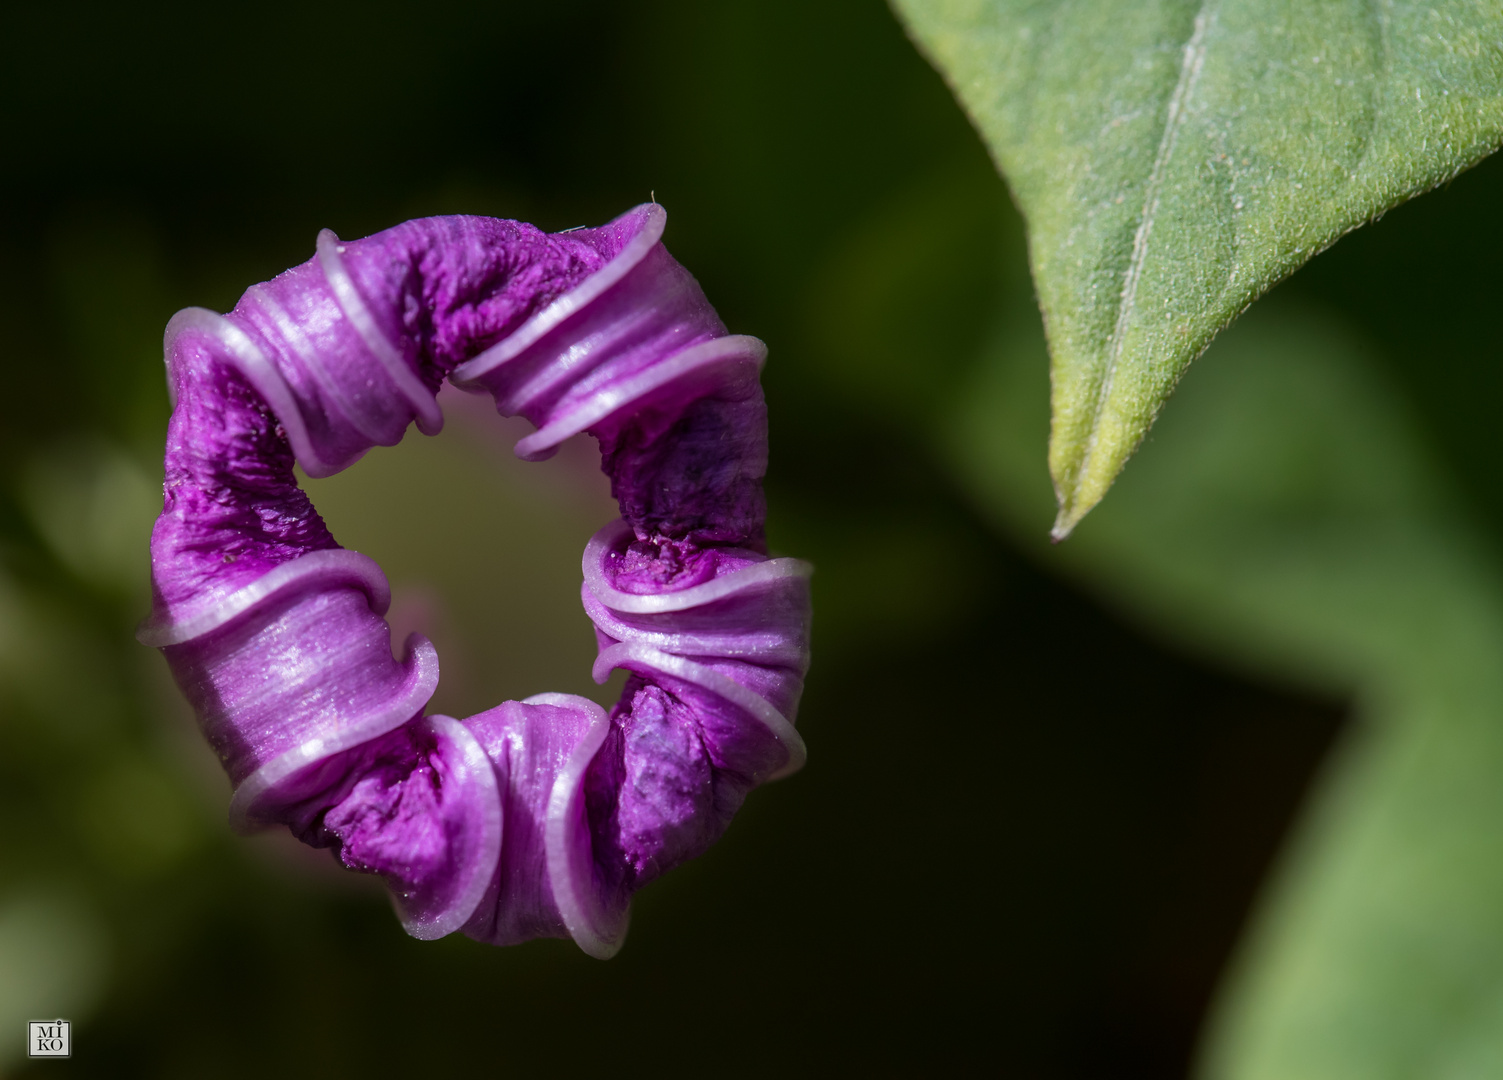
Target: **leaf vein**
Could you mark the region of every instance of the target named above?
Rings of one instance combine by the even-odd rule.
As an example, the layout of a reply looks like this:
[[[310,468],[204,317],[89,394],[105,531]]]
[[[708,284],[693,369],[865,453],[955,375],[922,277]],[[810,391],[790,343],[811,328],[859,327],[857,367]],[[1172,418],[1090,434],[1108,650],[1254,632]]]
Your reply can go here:
[[[1191,36],[1183,47],[1181,67],[1176,86],[1169,100],[1164,129],[1145,191],[1144,203],[1123,285],[1117,316],[1107,350],[1107,365],[1096,396],[1088,441],[1077,476],[1088,475],[1090,463],[1099,439],[1101,421],[1120,362],[1126,335],[1159,206],[1165,175],[1187,112],[1187,106],[1203,69],[1206,48],[1205,39],[1213,0],[1204,0],[1195,17]]]

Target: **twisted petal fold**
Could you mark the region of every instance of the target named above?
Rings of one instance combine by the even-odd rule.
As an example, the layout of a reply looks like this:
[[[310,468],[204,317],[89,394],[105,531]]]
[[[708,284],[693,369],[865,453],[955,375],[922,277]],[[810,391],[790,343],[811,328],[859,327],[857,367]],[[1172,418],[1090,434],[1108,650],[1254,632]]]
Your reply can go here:
[[[352,243],[322,232],[314,259],[250,290],[227,316],[190,307],[170,322],[164,344],[174,408],[168,436],[163,510],[152,537],[154,610],[138,637],[161,649],[235,787],[230,816],[238,829],[285,823],[305,842],[332,848],[346,866],[383,877],[409,934],[431,939],[459,930],[495,945],[563,935],[602,959],[621,947],[634,890],[715,842],[752,786],[799,769],[806,750],[793,724],[808,662],[808,564],[767,557],[763,544],[766,413],[758,378],[767,350],[757,339],[729,335],[693,278],[663,248],[664,210],[648,203],[599,228],[549,236],[524,223],[461,216],[416,220]],[[525,416],[538,429],[517,445],[518,456],[536,461],[580,431],[595,435],[623,515],[587,544],[581,597],[598,637],[597,681],[622,667],[632,675],[611,712],[581,697],[545,693],[462,720],[424,713],[440,676],[432,644],[414,634],[397,660],[384,618],[391,592],[377,564],[337,545],[293,477],[294,462],[316,477],[340,472],[375,445],[395,445],[412,422],[429,435],[443,427],[436,392],[444,379],[494,398],[500,413]]]

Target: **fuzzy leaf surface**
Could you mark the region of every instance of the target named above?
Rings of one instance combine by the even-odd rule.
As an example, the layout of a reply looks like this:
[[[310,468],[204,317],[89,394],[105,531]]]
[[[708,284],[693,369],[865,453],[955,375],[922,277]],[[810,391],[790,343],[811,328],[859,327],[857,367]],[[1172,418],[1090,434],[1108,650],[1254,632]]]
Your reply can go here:
[[[1455,175],[1503,142],[1503,4],[1496,0],[1138,0],[892,0],[916,41],[943,73],[989,146],[1026,219],[1033,276],[1046,323],[1052,363],[1052,419],[1049,460],[1059,508],[1054,535],[1063,536],[1100,500],[1144,436],[1184,370],[1222,328],[1267,289],[1352,228]]]

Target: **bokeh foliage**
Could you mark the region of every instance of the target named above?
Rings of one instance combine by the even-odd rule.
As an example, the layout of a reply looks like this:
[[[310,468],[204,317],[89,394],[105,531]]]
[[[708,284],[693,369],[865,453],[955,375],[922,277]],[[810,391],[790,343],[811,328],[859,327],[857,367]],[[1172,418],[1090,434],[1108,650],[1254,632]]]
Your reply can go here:
[[[1241,1080],[1495,1075],[1503,1062],[1497,1003],[1503,990],[1503,668],[1503,566],[1499,563],[1495,425],[1470,403],[1496,380],[1495,268],[1476,259],[1499,230],[1495,165],[1344,243],[1259,306],[1205,355],[1109,501],[1054,558],[1177,640],[1255,671],[1355,698],[1359,719],[1334,757],[1233,974],[1203,1056],[1204,1075]],[[1117,7],[928,4],[904,4],[990,138],[1023,208],[1054,361],[1052,471],[1068,519],[1076,482],[1058,454],[1092,440],[1071,434],[1077,393],[1073,344],[1058,322],[1088,315],[1083,277],[1117,264],[1084,252],[1074,294],[1059,296],[1059,248],[1111,235],[1075,173],[1120,189],[1124,178],[1062,163],[1060,144],[1073,138],[1132,175],[1131,155],[1105,145],[1124,136],[1090,110],[1163,118],[1166,81],[1132,59],[1134,41],[1167,40],[1150,4],[1123,39]],[[1297,74],[1295,59],[1341,53],[1339,32],[1295,33],[1348,17],[1342,4],[1288,9],[1253,3],[1184,8],[1185,60],[1228,82],[1183,123],[1239,141],[1263,174],[1303,179],[1341,163],[1341,153],[1299,126],[1340,137],[1347,127],[1335,98],[1374,77],[1379,105],[1403,104],[1391,91],[1406,78],[1434,78],[1442,136],[1400,122],[1359,160],[1393,180],[1386,201],[1439,177],[1492,144],[1446,110],[1455,106],[1486,130],[1501,40],[1494,8],[1387,5],[1376,18],[1385,33],[1416,17],[1425,24],[1394,36],[1396,50],[1434,50],[1446,60],[1404,77],[1404,56],[1356,80],[1297,79],[1287,94],[1267,94],[1266,80]],[[1045,344],[1035,327],[1019,322],[1001,329],[938,435],[978,499],[1021,536],[1042,538],[1051,510],[1044,458]],[[1354,166],[1326,199],[1293,197],[1263,226],[1263,240],[1300,258],[1263,261],[1277,278],[1314,250],[1385,203],[1360,196]],[[1201,320],[1200,336],[1134,411],[1139,428],[1116,445],[1129,450],[1199,345],[1273,278],[1220,303],[1179,281],[1175,301]],[[1165,239],[1168,281],[1220,250],[1211,215]],[[1217,31],[1261,12],[1279,47],[1217,60]],[[1173,303],[1157,303],[1152,318],[1188,319]],[[1279,138],[1246,149],[1249,124]],[[1123,354],[1154,368],[1151,347]],[[1388,124],[1380,107],[1364,138]]]

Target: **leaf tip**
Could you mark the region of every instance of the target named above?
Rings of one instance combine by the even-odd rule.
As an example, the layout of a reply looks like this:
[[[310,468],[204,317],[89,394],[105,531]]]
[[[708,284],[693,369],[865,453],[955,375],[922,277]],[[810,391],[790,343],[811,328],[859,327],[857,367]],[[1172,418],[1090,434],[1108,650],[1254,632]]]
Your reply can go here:
[[[1073,483],[1056,483],[1058,509],[1056,518],[1050,532],[1051,543],[1060,543],[1069,537],[1077,526],[1097,505],[1105,496],[1121,467],[1120,461],[1117,467],[1103,476],[1099,469],[1083,468],[1072,477]]]
[[[1062,503],[1050,532],[1050,542],[1056,544],[1061,543],[1070,536],[1076,526],[1090,508],[1079,509],[1066,503]]]
[[[1056,429],[1051,433],[1050,466],[1058,508],[1057,515],[1050,534],[1052,542],[1058,543],[1069,537],[1075,528],[1103,499],[1121,471],[1137,440],[1126,441],[1116,426],[1107,426],[1105,431],[1092,432],[1092,437],[1084,440],[1068,440],[1060,437],[1056,419]]]

